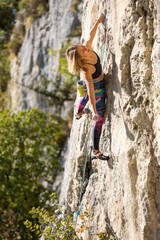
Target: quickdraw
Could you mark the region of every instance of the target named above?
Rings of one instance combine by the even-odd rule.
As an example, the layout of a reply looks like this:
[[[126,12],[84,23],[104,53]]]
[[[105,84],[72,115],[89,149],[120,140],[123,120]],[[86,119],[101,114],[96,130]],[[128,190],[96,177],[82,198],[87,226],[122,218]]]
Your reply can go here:
[[[160,38],[157,38],[156,41],[158,43],[160,43]]]
[[[80,215],[82,206],[83,206],[83,204],[82,202],[78,210],[75,214],[77,217]]]

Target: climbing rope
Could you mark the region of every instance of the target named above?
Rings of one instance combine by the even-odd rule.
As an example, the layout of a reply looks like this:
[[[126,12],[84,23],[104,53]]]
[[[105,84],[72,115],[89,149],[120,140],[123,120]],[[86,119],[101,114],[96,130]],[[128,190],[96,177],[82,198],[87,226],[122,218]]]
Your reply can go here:
[[[76,219],[74,231],[75,234],[75,231],[77,223],[78,216],[80,215],[83,204],[84,203],[81,203],[82,198],[83,188],[85,176],[86,168],[88,157],[90,143],[91,135],[92,123],[92,119],[91,122],[89,136],[89,140],[87,146],[86,154],[85,158],[85,162],[83,172],[82,181],[80,191],[79,204],[78,211],[75,213]],[[103,41],[102,39],[101,50],[101,65],[103,61],[104,52],[105,50],[106,34],[106,27],[105,29],[105,35]]]
[[[83,204],[82,202],[81,204],[82,198],[83,188],[85,177],[85,175],[87,163],[89,152],[90,144],[92,128],[92,121],[93,121],[91,118],[90,126],[89,135],[89,139],[87,143],[87,147],[86,151],[85,160],[83,171],[82,181],[81,182],[80,195],[79,199],[78,204],[79,205],[78,210],[75,214],[76,218],[75,223],[73,235],[74,237],[76,227],[77,225],[77,220],[79,215],[80,215]]]
[[[83,203],[81,203],[82,199],[83,189],[85,177],[86,168],[89,152],[91,136],[92,128],[92,121],[94,120],[91,120],[89,134],[89,139],[87,143],[87,147],[86,151],[85,160],[83,171],[82,181],[81,182],[80,195],[78,203],[78,206],[79,204],[77,212],[73,214],[76,216],[76,217],[73,235],[74,236],[77,224],[78,217],[81,213],[82,207],[83,207]],[[103,39],[102,38],[101,51],[101,64],[103,63],[103,59],[105,50],[106,38],[106,34],[107,28],[105,25],[105,35]]]

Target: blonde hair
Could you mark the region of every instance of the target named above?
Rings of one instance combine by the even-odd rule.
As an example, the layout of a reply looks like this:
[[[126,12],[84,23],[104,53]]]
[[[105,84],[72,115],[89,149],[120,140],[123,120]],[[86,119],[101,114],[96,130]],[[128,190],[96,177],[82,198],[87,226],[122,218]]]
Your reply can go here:
[[[81,57],[78,52],[77,49],[77,45],[72,45],[74,46],[69,47],[66,52],[67,59],[68,65],[68,69],[70,73],[74,74],[78,74],[80,70],[85,70],[84,66],[84,62],[81,58]]]

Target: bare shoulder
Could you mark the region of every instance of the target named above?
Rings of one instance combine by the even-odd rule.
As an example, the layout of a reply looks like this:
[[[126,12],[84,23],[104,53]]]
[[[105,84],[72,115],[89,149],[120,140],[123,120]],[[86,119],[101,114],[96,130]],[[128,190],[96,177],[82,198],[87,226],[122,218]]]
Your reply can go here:
[[[89,41],[85,41],[83,45],[89,48],[89,49],[93,51],[93,49],[90,41],[88,40]]]

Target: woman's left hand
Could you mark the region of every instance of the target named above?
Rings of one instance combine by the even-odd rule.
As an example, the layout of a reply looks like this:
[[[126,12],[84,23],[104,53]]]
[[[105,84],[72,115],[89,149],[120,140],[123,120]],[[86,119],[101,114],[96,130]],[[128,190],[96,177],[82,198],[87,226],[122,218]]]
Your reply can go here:
[[[92,118],[94,121],[98,121],[99,117],[97,113],[95,114],[94,114]]]

